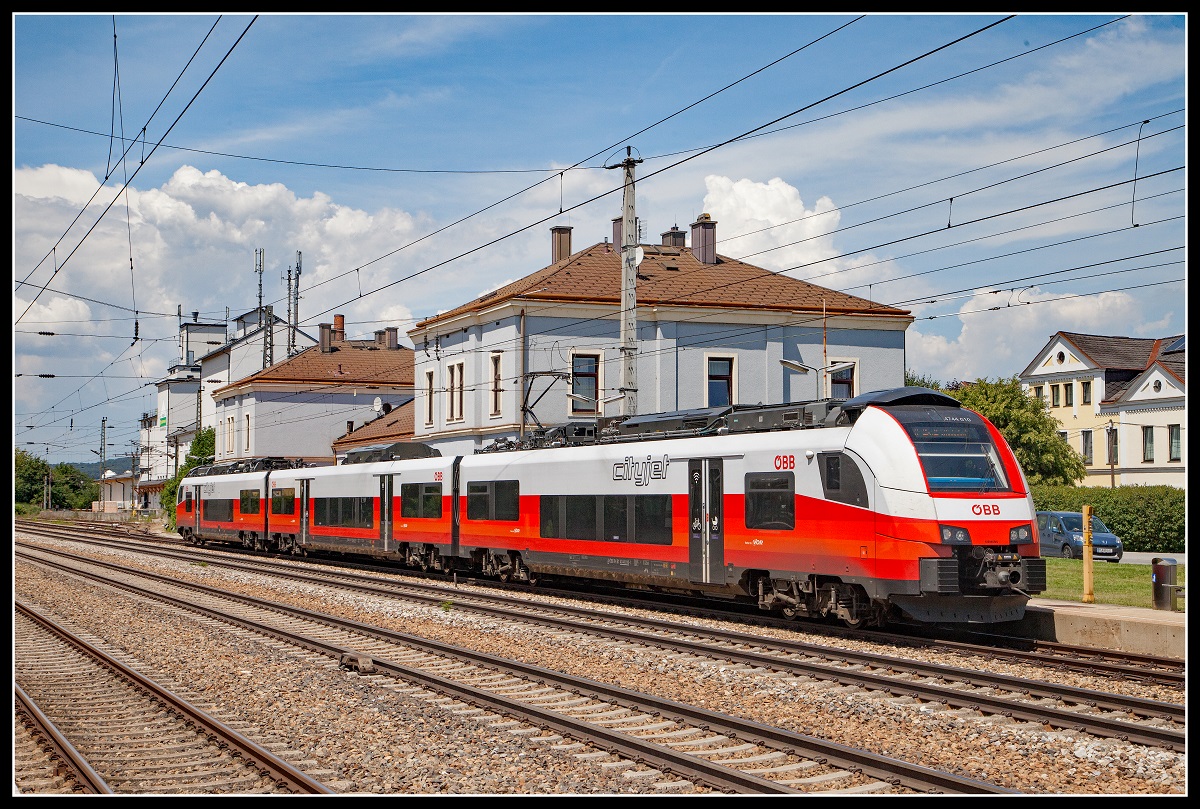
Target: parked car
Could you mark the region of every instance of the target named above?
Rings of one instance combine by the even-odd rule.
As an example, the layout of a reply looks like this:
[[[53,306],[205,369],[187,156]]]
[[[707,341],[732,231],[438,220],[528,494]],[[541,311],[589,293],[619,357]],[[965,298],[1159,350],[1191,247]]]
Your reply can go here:
[[[1083,558],[1083,514],[1078,512],[1040,511],[1036,513],[1040,553],[1044,557]],[[1092,514],[1091,523],[1093,558],[1116,563],[1120,561],[1124,553],[1122,540],[1110,531],[1098,517]]]

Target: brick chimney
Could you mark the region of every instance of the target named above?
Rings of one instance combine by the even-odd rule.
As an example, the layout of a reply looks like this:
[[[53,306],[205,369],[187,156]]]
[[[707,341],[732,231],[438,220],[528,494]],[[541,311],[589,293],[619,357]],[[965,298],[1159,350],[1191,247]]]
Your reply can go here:
[[[612,219],[613,227],[613,245],[616,252],[620,253],[624,247],[623,240],[623,217],[616,217]],[[637,229],[641,217],[635,217],[635,233]],[[635,245],[638,239],[635,237]]]
[[[345,340],[345,326],[344,315],[339,314],[334,316],[334,320],[332,338],[332,342],[341,342]]]
[[[332,340],[332,325],[328,323],[323,323],[319,325],[319,344],[321,353],[330,353]]]
[[[385,340],[386,348],[390,350],[399,350],[398,333],[398,327],[389,327],[385,329]]]
[[[670,230],[662,233],[662,246],[675,247],[681,248],[685,246],[686,233],[675,224]]]
[[[691,251],[693,256],[703,264],[717,264],[715,229],[717,223],[711,219],[710,215],[702,212],[691,226]]]
[[[555,226],[550,228],[552,237],[552,256],[551,263],[556,263],[570,256],[572,251],[571,248],[571,237],[572,227],[568,226]]]
[[[386,344],[386,330],[376,330],[374,333],[374,344],[376,347],[383,348]]]

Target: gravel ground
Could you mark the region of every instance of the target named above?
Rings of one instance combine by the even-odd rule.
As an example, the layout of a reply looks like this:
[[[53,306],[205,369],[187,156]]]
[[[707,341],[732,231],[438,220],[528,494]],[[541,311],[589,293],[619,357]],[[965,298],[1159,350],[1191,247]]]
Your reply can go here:
[[[666,659],[661,652],[478,617],[462,610],[432,608],[277,581],[257,575],[192,564],[145,560],[120,552],[95,552],[96,557],[121,557],[133,568],[170,570],[179,578],[294,604],[694,704],[1035,794],[1186,794],[1186,758],[1181,754],[993,717],[988,719],[820,682],[787,681],[715,662]],[[307,659],[262,642],[240,638],[165,609],[112,596],[18,562],[14,592],[60,614],[198,692],[228,714],[239,717],[303,754],[310,768],[343,791],[366,793],[446,794],[605,794],[657,792],[652,782],[627,778],[514,736],[509,739],[482,723],[434,708],[417,697],[340,670],[332,663],[314,668]],[[988,663],[989,668],[1042,679],[1048,676],[1083,687],[1115,691],[1107,679]],[[884,654],[967,665],[960,655],[884,647]],[[1165,700],[1172,693],[1146,684],[1121,683],[1121,692]],[[881,651],[878,644],[821,639],[821,643]]]

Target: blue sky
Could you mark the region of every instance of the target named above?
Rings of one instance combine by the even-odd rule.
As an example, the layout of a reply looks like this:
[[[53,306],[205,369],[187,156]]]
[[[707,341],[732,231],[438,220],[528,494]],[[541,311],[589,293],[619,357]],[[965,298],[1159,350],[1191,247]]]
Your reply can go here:
[[[118,448],[136,439],[136,418],[155,409],[154,382],[177,358],[177,307],[219,319],[257,306],[256,249],[264,250],[263,295],[283,315],[286,271],[302,256],[301,320],[311,332],[340,312],[350,337],[363,337],[446,310],[549,264],[551,225],[572,225],[574,250],[604,240],[621,205],[619,172],[605,170],[631,146],[638,157],[637,209],[646,243],[707,211],[717,222],[718,253],[912,311],[906,351],[909,370],[946,381],[1018,374],[1056,330],[1156,338],[1185,332],[1186,15],[1074,15],[369,15],[13,15],[13,114],[14,441],[52,461],[92,460],[103,416]]]

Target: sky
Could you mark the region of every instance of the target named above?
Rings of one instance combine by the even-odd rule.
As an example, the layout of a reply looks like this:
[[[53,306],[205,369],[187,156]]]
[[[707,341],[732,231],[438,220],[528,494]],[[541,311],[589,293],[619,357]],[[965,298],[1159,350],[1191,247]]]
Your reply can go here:
[[[550,264],[550,227],[569,224],[575,251],[609,238],[622,204],[620,159],[636,157],[636,211],[646,244],[706,212],[716,221],[718,254],[912,312],[906,336],[906,370],[940,382],[1014,377],[1059,330],[1155,339],[1186,330],[1186,15],[683,14],[213,15],[13,14],[13,390],[15,446],[55,463],[96,461],[105,418],[110,458],[136,446],[138,417],[156,410],[155,384],[178,359],[179,314],[223,321],[267,303],[286,316],[286,274],[300,265],[300,322],[309,335],[341,313],[352,340],[393,325],[400,330]]]

